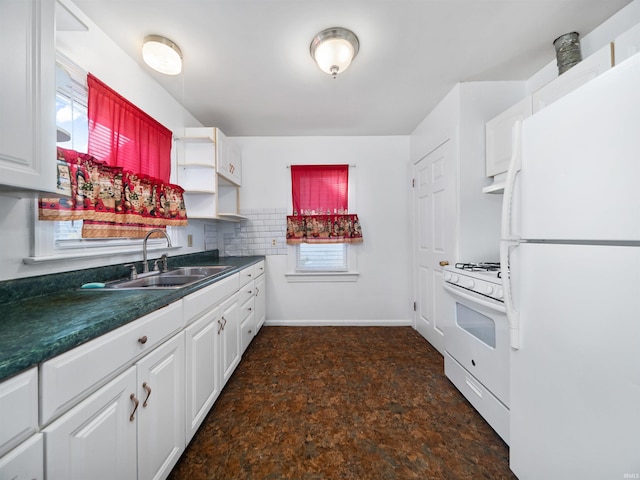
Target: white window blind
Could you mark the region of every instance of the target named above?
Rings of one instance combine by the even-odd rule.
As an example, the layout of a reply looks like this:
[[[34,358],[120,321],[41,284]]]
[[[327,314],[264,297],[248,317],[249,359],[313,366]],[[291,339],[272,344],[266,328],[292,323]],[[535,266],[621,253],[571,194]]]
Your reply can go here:
[[[302,272],[348,272],[347,244],[310,244],[302,243],[297,246],[296,270]]]

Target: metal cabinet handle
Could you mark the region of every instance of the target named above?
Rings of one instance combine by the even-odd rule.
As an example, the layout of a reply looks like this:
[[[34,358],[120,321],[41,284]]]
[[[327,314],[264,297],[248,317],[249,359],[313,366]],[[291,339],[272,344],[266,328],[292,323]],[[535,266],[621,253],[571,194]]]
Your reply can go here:
[[[147,395],[143,403],[143,407],[147,407],[148,401],[151,394],[151,389],[145,381],[142,385],[143,389],[147,392]]]
[[[138,341],[140,344],[144,344],[146,343],[148,339],[146,335],[141,337],[138,340]]]
[[[135,419],[135,414],[137,410],[139,405],[139,401],[136,397],[134,393],[133,392],[130,396],[130,398],[134,403],[134,408],[130,416],[130,421],[134,421]]]
[[[259,289],[260,288],[256,287],[256,291],[255,296],[257,297],[259,293]]]
[[[223,331],[226,326],[227,320],[223,317],[222,316],[223,326]]]
[[[248,307],[248,309],[247,307],[248,311],[252,311],[252,307]]]
[[[253,291],[251,290],[249,290],[248,293],[248,294],[252,295],[250,294],[253,294]]]
[[[444,260],[439,262],[439,265],[443,267],[449,265],[449,262],[446,260]]]

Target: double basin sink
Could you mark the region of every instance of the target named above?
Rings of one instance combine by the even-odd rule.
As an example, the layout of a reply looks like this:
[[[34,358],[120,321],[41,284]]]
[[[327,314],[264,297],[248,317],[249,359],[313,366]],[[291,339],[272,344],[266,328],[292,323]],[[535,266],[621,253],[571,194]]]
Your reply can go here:
[[[222,274],[232,268],[232,266],[196,266],[194,267],[181,267],[164,272],[152,273],[140,278],[119,280],[106,283],[104,288],[116,290],[159,289],[176,289],[183,288],[204,280],[209,279]]]

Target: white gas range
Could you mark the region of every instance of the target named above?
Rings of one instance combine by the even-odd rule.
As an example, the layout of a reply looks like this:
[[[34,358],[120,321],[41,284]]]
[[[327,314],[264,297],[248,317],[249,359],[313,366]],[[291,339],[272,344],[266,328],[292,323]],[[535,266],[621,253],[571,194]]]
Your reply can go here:
[[[444,269],[444,280],[448,283],[465,289],[495,300],[503,303],[504,294],[502,286],[499,263],[457,263],[452,267],[447,265]]]
[[[504,295],[499,263],[459,263],[454,266],[445,266],[443,276],[443,286],[449,295],[447,321],[445,325],[444,341],[445,349],[445,374],[508,445],[509,441],[509,330],[503,299]]]

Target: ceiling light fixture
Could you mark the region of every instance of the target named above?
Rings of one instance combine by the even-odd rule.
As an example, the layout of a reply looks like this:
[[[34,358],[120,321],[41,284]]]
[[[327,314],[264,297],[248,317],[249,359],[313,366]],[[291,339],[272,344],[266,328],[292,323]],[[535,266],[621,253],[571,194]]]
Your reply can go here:
[[[321,70],[331,75],[335,79],[338,73],[341,73],[347,69],[359,51],[359,41],[356,35],[351,31],[347,29],[339,27],[333,27],[324,30],[317,34],[313,39],[310,45],[310,54]]]
[[[149,35],[144,38],[142,50],[142,55],[146,64],[153,69],[161,73],[169,75],[178,75],[182,70],[182,55],[178,46],[173,42],[161,36],[155,35]]]

